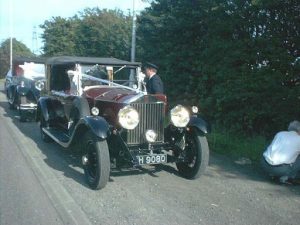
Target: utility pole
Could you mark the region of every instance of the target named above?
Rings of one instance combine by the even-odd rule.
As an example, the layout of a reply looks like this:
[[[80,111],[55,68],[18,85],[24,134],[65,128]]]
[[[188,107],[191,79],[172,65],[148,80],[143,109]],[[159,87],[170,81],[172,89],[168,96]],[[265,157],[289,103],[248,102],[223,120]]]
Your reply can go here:
[[[134,62],[135,60],[135,56],[136,40],[136,21],[135,4],[135,0],[133,0],[133,14],[132,29],[132,33],[131,50],[131,62]],[[129,85],[131,88],[134,83],[135,79],[135,70],[133,69],[131,69],[130,76],[130,83]]]
[[[12,70],[12,62],[13,46],[12,38],[13,32],[12,28],[13,24],[13,20],[12,22],[13,18],[12,5],[13,0],[12,0],[10,1],[9,2],[9,22],[10,38],[10,70]]]
[[[136,40],[136,19],[135,4],[135,0],[133,0],[133,14],[132,29],[132,34],[131,49],[131,62],[134,62],[135,60],[135,56]]]
[[[36,26],[33,26],[32,41],[32,51],[35,55],[36,54],[37,48],[37,37]]]

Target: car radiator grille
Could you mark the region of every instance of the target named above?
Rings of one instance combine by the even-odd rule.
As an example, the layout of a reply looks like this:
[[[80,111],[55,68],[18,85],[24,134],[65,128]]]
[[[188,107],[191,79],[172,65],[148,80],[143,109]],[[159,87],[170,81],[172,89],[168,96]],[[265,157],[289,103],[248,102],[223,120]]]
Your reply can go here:
[[[145,137],[145,132],[150,129],[155,131],[156,132],[158,136],[157,137],[156,143],[160,143],[164,141],[164,118],[165,112],[164,103],[132,103],[131,106],[137,110],[139,114],[140,118],[140,122],[136,128],[132,130],[128,130],[127,137],[127,144],[139,144],[144,143],[146,142]]]

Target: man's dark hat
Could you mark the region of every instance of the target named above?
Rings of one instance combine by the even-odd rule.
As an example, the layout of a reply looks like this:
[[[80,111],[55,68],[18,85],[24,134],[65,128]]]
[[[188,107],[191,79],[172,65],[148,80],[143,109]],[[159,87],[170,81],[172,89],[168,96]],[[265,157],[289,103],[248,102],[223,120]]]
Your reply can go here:
[[[153,68],[157,70],[158,70],[158,66],[152,63],[148,62],[146,62],[144,66],[146,68]]]

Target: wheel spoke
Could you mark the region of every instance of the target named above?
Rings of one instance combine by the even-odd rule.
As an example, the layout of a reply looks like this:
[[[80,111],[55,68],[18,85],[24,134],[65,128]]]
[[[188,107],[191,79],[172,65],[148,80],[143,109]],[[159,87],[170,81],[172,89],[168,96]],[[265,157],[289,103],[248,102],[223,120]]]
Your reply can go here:
[[[97,163],[98,165],[97,158],[97,153],[96,153],[94,144],[93,140],[88,140],[87,143],[87,149],[88,153],[87,157],[88,157],[87,161],[87,165],[88,171],[89,174],[92,179],[96,179],[97,173]]]
[[[197,157],[196,146],[196,145],[195,141],[193,137],[188,136],[186,146],[186,152],[187,150],[186,158],[188,167],[192,167],[191,168],[195,166]]]

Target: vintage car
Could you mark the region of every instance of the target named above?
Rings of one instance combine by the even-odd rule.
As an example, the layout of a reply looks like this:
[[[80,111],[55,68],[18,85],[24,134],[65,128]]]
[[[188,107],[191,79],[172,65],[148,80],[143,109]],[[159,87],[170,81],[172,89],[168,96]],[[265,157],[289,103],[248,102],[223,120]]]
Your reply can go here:
[[[10,109],[19,109],[20,121],[26,121],[30,116],[34,118],[35,111],[37,106],[37,102],[40,96],[41,85],[45,84],[44,83],[45,77],[45,59],[40,58],[18,57],[13,58],[12,68],[8,72],[5,81],[5,90]]]
[[[208,164],[209,156],[209,150],[206,135],[209,131],[207,124],[198,114],[197,106],[185,107],[181,105],[176,105],[169,112],[166,95],[148,95],[144,87],[143,79],[145,75],[141,72],[141,64],[136,62],[130,62],[113,58],[74,57],[68,56],[50,57],[46,62],[46,81],[44,95],[39,98],[37,112],[37,119],[40,123],[41,138],[46,142],[54,141],[66,148],[72,149],[72,143],[80,143],[82,155],[82,164],[87,182],[92,189],[101,189],[107,184],[112,168],[140,168],[149,164],[156,164],[175,163],[179,174],[188,179],[198,178],[205,170]]]

